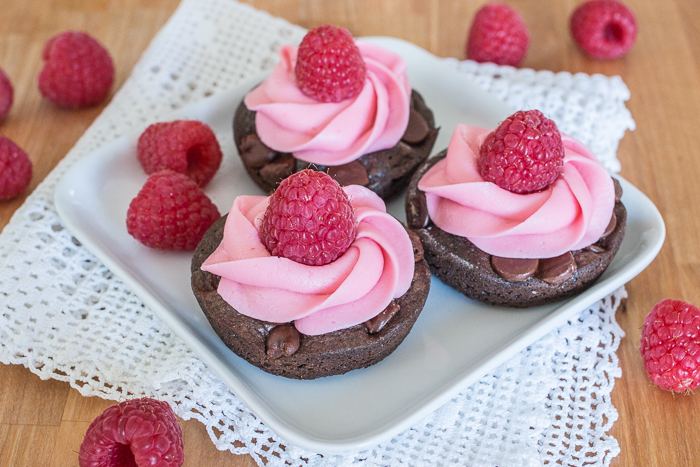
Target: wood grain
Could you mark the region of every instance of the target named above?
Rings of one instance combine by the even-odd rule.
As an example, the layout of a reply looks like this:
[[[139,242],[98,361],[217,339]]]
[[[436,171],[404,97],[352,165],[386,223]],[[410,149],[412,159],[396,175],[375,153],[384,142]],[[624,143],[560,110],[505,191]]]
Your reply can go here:
[[[568,16],[582,0],[505,0],[521,12],[531,32],[531,45],[523,67],[621,76],[632,92],[628,107],[638,127],[624,136],[619,148],[623,176],[647,194],[658,207],[667,223],[667,240],[657,259],[627,286],[630,297],[626,309],[618,311],[617,320],[626,333],[618,352],[623,375],[616,383],[612,399],[620,414],[610,433],[620,442],[621,454],[611,462],[611,466],[700,466],[700,424],[696,423],[700,402],[698,394],[676,395],[659,390],[648,381],[638,351],[641,326],[649,309],[662,298],[673,297],[700,305],[700,244],[697,240],[700,229],[700,198],[700,157],[696,154],[700,87],[700,3],[695,0],[670,0],[663,2],[625,0],[637,16],[640,32],[635,46],[625,58],[601,63],[587,58],[573,45],[568,32]],[[0,203],[0,228],[6,224],[25,198],[65,155],[107,104],[75,112],[56,108],[41,97],[35,84],[41,65],[41,49],[48,38],[66,29],[84,30],[98,38],[110,50],[118,71],[113,93],[120,87],[151,40],[178,5],[178,0],[3,0],[0,18],[0,64],[15,86],[15,104],[9,117],[0,124],[0,131],[28,151],[35,168],[31,186],[21,197]],[[77,466],[77,453],[86,427],[110,402],[81,396],[65,382],[43,381],[23,367],[0,365],[0,466]],[[439,56],[463,58],[464,42],[471,18],[484,1],[463,0],[253,0],[249,4],[308,28],[327,23],[344,26],[356,35],[389,35],[409,40]],[[182,422],[187,452],[186,466],[253,466],[253,458],[216,451],[199,421]]]

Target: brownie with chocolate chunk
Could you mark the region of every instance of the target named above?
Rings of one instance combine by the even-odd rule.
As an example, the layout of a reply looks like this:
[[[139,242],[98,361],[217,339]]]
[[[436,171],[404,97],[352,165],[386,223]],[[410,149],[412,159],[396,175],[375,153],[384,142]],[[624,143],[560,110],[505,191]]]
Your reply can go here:
[[[436,226],[430,219],[427,208],[425,193],[418,189],[418,182],[433,165],[446,156],[445,150],[423,164],[415,173],[407,191],[405,203],[408,226],[417,233],[423,244],[425,257],[433,274],[443,282],[470,298],[489,304],[523,308],[550,303],[576,294],[591,286],[606,269],[619,249],[624,237],[627,213],[620,200],[622,191],[618,181],[614,180],[616,201],[608,228],[597,242],[581,250],[571,251],[555,258],[539,259],[517,259],[492,256],[478,248],[466,238],[448,233]]]
[[[271,323],[241,315],[216,292],[221,277],[200,269],[202,264],[220,244],[223,234],[226,215],[214,223],[206,233],[195,252],[191,264],[191,286],[200,306],[214,330],[228,347],[239,356],[268,373],[296,379],[312,379],[345,373],[352,370],[367,367],[377,363],[393,352],[409,333],[423,308],[429,292],[430,280],[429,266],[423,258],[423,250],[417,235],[409,230],[414,249],[415,269],[411,287],[404,295],[392,301],[381,313],[364,323],[345,329],[314,336],[300,334],[292,323]]]
[[[426,105],[421,95],[413,89],[411,97],[409,123],[402,138],[394,147],[363,155],[354,161],[340,166],[318,166],[295,158],[292,154],[275,151],[266,146],[257,135],[255,120],[256,112],[249,110],[242,101],[235,112],[233,124],[234,141],[247,172],[257,185],[267,192],[272,192],[281,180],[298,171],[308,168],[327,172],[343,186],[354,184],[364,186],[378,194],[382,199],[389,199],[401,193],[407,186],[413,173],[421,163],[428,158],[438,134],[432,111]]]

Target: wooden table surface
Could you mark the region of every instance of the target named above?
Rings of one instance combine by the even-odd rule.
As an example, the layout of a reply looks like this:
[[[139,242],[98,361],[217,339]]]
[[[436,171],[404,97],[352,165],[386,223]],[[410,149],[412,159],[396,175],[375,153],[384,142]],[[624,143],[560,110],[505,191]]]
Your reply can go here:
[[[700,466],[700,394],[675,395],[661,390],[648,381],[638,352],[641,324],[653,304],[666,297],[678,298],[700,305],[700,205],[692,200],[700,200],[700,156],[697,151],[700,108],[700,3],[695,0],[625,0],[636,14],[640,30],[636,44],[626,58],[600,63],[586,58],[573,44],[568,33],[568,17],[580,0],[504,0],[520,12],[529,27],[532,42],[523,66],[536,69],[620,75],[632,92],[627,105],[638,126],[624,136],[617,153],[622,165],[621,175],[642,190],[657,205],[667,224],[667,239],[657,259],[626,287],[629,293],[626,310],[618,310],[617,320],[626,333],[618,352],[623,377],[617,380],[611,397],[620,414],[610,433],[620,442],[621,454],[611,462],[611,466]],[[71,148],[107,104],[83,110],[62,110],[42,98],[36,86],[43,44],[55,34],[70,29],[86,31],[100,40],[111,52],[117,71],[112,94],[121,86],[146,47],[177,6],[179,0],[0,0],[0,64],[14,84],[15,102],[9,117],[0,123],[0,132],[26,149],[35,167],[30,189],[14,200],[0,202],[0,228],[4,227],[25,198]],[[84,398],[65,382],[43,381],[22,366],[0,364],[0,466],[78,466],[77,453],[88,424],[111,403],[97,398]],[[248,3],[307,28],[330,23],[348,28],[354,35],[386,35],[407,39],[439,56],[463,58],[464,39],[472,17],[484,0],[343,0],[261,0]],[[251,457],[216,451],[199,421],[183,422],[186,452],[185,466],[255,466]]]

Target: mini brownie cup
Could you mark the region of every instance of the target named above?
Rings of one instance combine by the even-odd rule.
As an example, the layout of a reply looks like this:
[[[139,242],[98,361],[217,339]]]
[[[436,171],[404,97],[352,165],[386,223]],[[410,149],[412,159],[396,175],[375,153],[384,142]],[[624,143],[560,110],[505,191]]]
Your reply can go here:
[[[422,97],[417,91],[413,90],[411,95],[409,121],[405,132],[400,141],[393,147],[363,155],[354,161],[340,166],[325,166],[312,164],[295,158],[291,153],[285,153],[272,150],[262,142],[258,136],[255,122],[256,112],[249,110],[242,101],[235,112],[233,124],[234,141],[246,170],[255,183],[267,192],[273,192],[279,182],[293,173],[308,168],[326,172],[338,181],[341,186],[353,184],[364,186],[376,193],[383,199],[389,199],[401,193],[407,186],[412,175],[419,165],[428,158],[438,134],[432,111],[426,105]]]
[[[430,269],[423,256],[422,246],[415,233],[408,230],[414,249],[415,268],[412,282],[408,291],[401,297],[393,300],[385,310],[365,323],[320,335],[304,335],[298,332],[292,323],[278,324],[263,321],[240,314],[220,296],[217,289],[221,277],[201,270],[201,265],[214,251],[221,242],[226,218],[226,215],[214,223],[204,236],[194,254],[191,266],[191,282],[193,291],[204,313],[215,331],[226,345],[236,354],[255,366],[269,373],[295,379],[312,379],[345,373],[349,371],[374,365],[392,353],[410,332],[424,305],[428,295],[430,283]]]
[[[555,123],[538,110],[516,111],[492,130],[465,124],[457,125],[446,151],[428,161],[418,170],[410,184],[406,200],[407,218],[410,226],[415,227],[424,245],[426,258],[436,276],[468,297],[490,304],[523,307],[545,304],[573,295],[590,286],[610,264],[624,237],[626,211],[620,200],[621,190],[587,146],[560,132]]]
[[[365,186],[385,200],[397,195],[406,188],[414,171],[429,155],[438,133],[432,112],[426,105],[421,95],[411,88],[407,75],[407,62],[397,54],[367,41],[355,41],[346,29],[325,25],[309,31],[298,46],[285,45],[280,48],[280,59],[268,77],[246,95],[236,110],[233,123],[234,141],[247,171],[256,184],[267,192],[273,191],[280,182],[291,174],[308,168],[329,173],[341,186],[356,185]]]
[[[546,304],[574,295],[591,286],[606,269],[619,249],[625,233],[626,209],[620,201],[622,190],[618,181],[613,179],[615,190],[615,205],[609,225],[600,239],[589,246],[554,258],[526,260],[517,260],[493,256],[481,250],[466,238],[448,233],[436,226],[430,218],[424,192],[418,189],[419,181],[433,165],[446,157],[445,150],[424,163],[415,173],[408,188],[405,203],[408,226],[418,234],[424,246],[424,255],[430,266],[431,272],[443,282],[470,298],[489,304],[521,308]]]

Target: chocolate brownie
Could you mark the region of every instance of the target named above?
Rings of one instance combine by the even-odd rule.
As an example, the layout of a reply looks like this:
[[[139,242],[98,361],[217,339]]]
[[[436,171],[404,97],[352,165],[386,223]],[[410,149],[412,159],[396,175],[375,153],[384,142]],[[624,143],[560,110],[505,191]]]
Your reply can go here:
[[[574,295],[589,287],[606,269],[617,252],[624,237],[626,218],[626,210],[620,199],[622,193],[619,183],[615,180],[616,201],[611,222],[599,241],[583,249],[569,252],[556,258],[524,260],[495,257],[481,250],[465,238],[445,232],[434,224],[429,217],[424,193],[417,188],[419,180],[432,166],[447,154],[443,151],[423,164],[415,173],[408,188],[405,202],[408,226],[416,232],[422,241],[426,258],[433,274],[442,281],[470,298],[489,304],[516,307],[527,307],[545,304]]]
[[[433,113],[425,104],[421,95],[414,90],[411,96],[411,107],[408,125],[405,133],[402,138],[394,147],[366,154],[354,161],[340,166],[321,166],[295,159],[292,154],[275,151],[266,146],[258,137],[255,124],[255,112],[248,109],[242,100],[235,113],[233,124],[234,141],[247,171],[256,184],[267,192],[272,192],[283,179],[296,172],[308,168],[326,171],[343,186],[353,184],[365,186],[379,195],[382,199],[388,199],[401,193],[407,186],[414,171],[429,155],[439,131],[435,126]]]
[[[216,248],[222,239],[226,215],[215,222],[205,234],[194,254],[191,266],[191,281],[193,291],[203,311],[216,333],[232,351],[252,364],[269,373],[296,379],[311,379],[345,373],[355,369],[367,367],[377,363],[393,352],[411,330],[427,299],[430,283],[430,269],[423,257],[422,247],[415,233],[409,231],[414,246],[415,270],[411,287],[403,296],[392,301],[388,307],[373,319],[346,329],[315,336],[301,335],[291,323],[283,324],[269,323],[242,315],[221,298],[217,291],[220,277],[200,269],[201,265]]]

